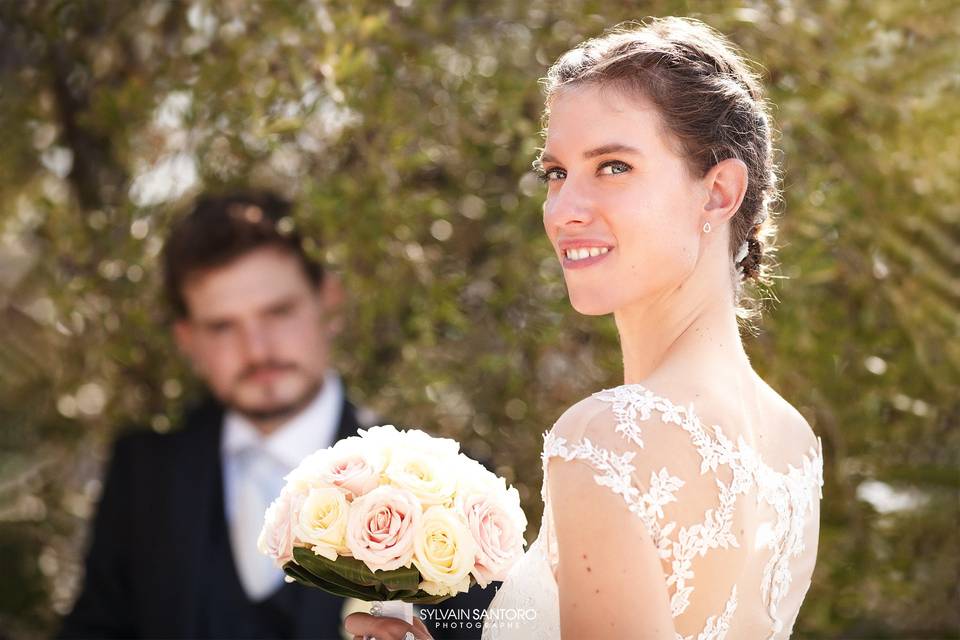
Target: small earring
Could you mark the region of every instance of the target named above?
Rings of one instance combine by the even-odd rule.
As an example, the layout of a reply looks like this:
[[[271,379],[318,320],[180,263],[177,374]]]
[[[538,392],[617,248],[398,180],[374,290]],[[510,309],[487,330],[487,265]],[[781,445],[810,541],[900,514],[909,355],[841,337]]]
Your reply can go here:
[[[703,226],[703,232],[706,233],[710,233],[711,229],[711,226],[709,222],[705,222]]]

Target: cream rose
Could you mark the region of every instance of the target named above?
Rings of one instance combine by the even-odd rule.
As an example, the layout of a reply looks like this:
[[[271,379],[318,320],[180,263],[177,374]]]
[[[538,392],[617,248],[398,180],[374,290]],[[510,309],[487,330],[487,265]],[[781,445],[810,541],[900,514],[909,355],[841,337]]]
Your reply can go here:
[[[433,506],[425,511],[415,540],[413,561],[423,577],[419,587],[431,595],[445,595],[466,592],[470,585],[469,577],[475,563],[476,545],[470,532],[463,520],[453,510],[439,506]]]
[[[302,460],[298,466],[285,477],[287,489],[306,495],[311,488],[323,486],[325,484],[322,480],[321,475],[328,466],[327,461],[330,455],[330,449],[322,449],[311,454]]]
[[[385,485],[376,488],[353,501],[347,526],[346,544],[353,556],[362,561],[372,570],[390,570],[410,565],[413,555],[414,538],[421,518],[421,508],[415,496],[408,491]]]
[[[522,534],[526,528],[527,522],[521,507],[518,492],[513,487],[506,491],[487,493],[476,492],[459,497],[457,503],[464,516],[477,547],[472,573],[481,587],[485,587],[492,581],[502,581],[515,560],[523,553],[524,539]]]
[[[394,452],[384,474],[390,484],[413,493],[425,508],[435,505],[451,505],[456,486],[456,473],[449,463],[456,458],[445,459],[421,450],[402,448]]]
[[[294,525],[294,534],[297,539],[313,550],[315,554],[322,556],[332,561],[340,555],[350,555],[346,543],[346,533],[349,511],[349,507],[344,491],[334,487],[311,488],[304,500]]]

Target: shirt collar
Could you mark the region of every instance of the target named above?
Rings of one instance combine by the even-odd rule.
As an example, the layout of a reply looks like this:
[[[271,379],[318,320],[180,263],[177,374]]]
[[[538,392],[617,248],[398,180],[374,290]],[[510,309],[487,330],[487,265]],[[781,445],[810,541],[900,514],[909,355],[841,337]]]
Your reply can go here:
[[[234,410],[228,410],[225,416],[221,447],[223,454],[229,457],[248,447],[261,447],[279,462],[291,470],[297,466],[303,458],[316,450],[332,445],[338,431],[343,401],[343,390],[340,378],[333,370],[325,373],[323,386],[308,406],[295,416],[268,435],[264,437],[249,420]]]

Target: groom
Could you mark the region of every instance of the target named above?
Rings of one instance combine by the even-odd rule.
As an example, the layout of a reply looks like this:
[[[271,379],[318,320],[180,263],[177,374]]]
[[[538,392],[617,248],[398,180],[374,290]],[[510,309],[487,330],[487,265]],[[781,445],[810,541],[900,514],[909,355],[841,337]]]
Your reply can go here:
[[[357,432],[361,413],[346,399],[340,378],[329,366],[330,342],[340,323],[337,313],[343,295],[338,281],[305,253],[285,202],[266,193],[205,197],[173,229],[164,250],[166,292],[175,315],[174,334],[177,344],[213,396],[185,417],[182,428],[166,435],[137,430],[116,443],[95,521],[82,592],[61,630],[61,637],[266,638],[339,638],[344,601],[325,592],[283,582],[283,573],[255,548],[265,509],[282,488],[284,476],[307,454]],[[434,608],[484,611],[493,594],[493,588],[460,596]],[[446,628],[430,630],[436,638],[479,637],[478,630]],[[444,615],[429,615],[427,620],[443,620]]]

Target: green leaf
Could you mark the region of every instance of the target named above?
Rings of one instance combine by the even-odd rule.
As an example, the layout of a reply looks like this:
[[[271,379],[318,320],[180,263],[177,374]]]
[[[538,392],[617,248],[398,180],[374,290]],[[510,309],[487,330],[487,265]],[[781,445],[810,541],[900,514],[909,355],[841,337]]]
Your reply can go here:
[[[402,567],[394,570],[384,571],[375,571],[374,575],[385,587],[391,591],[402,591],[417,590],[421,580],[421,576],[419,571],[414,565],[408,568]]]
[[[355,583],[375,587],[380,584],[380,581],[368,567],[363,562],[351,557],[340,556],[335,562],[319,556],[317,560],[342,577]]]
[[[292,576],[307,585],[316,587],[333,594],[345,597],[352,597],[364,600],[373,601],[382,599],[375,588],[355,583],[341,576],[322,563],[314,561],[312,552],[304,549],[298,554],[299,549],[295,549],[294,554],[296,563],[300,566],[291,567],[292,563],[288,563],[285,567]]]
[[[305,586],[314,587],[320,587],[316,579],[308,572],[294,562],[289,562],[283,567],[286,574]]]
[[[361,561],[354,558],[343,556],[338,557],[336,561],[332,561],[322,556],[318,556],[307,549],[299,548],[294,550],[295,560],[310,571],[319,575],[327,576],[329,572],[333,572],[350,583],[356,585],[377,588],[378,592],[382,592],[381,586],[388,591],[409,591],[417,589],[421,579],[419,571],[414,567],[402,567],[394,570],[384,571],[372,571]]]
[[[303,584],[317,588],[342,597],[352,597],[367,601],[379,601],[400,600],[413,604],[437,604],[453,597],[449,595],[436,596],[419,589],[420,577],[419,571],[414,567],[372,572],[363,562],[353,558],[342,556],[335,561],[317,555],[308,549],[299,547],[294,549],[294,562],[287,563],[284,568],[287,573]]]

